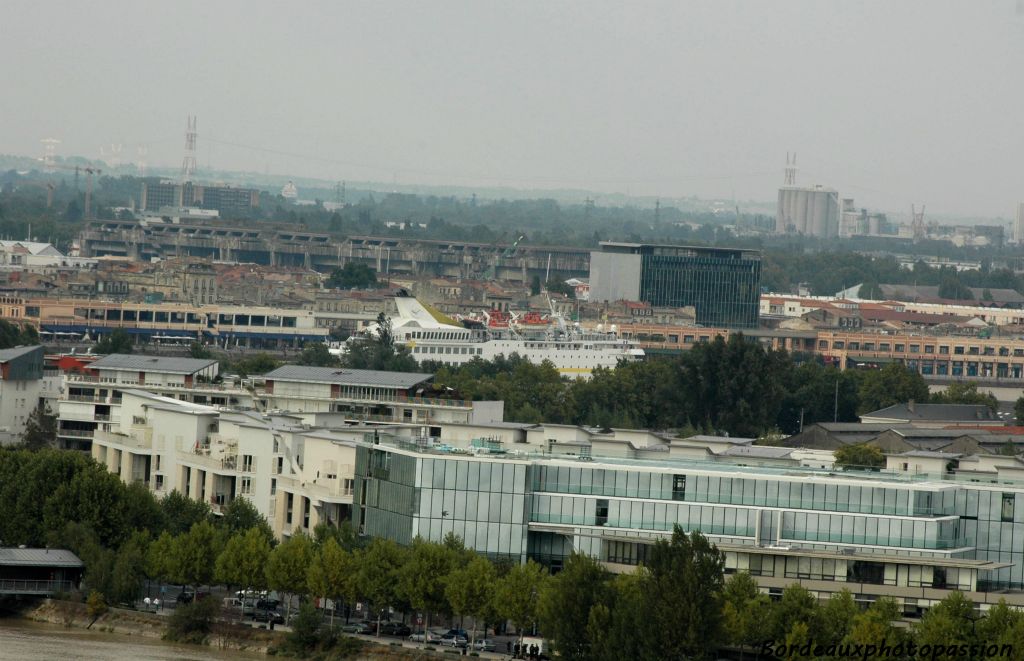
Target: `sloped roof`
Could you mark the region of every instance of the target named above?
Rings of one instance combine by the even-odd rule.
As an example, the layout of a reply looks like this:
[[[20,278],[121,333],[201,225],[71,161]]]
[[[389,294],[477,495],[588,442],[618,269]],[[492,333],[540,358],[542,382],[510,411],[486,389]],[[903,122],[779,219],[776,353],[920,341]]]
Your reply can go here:
[[[929,421],[962,420],[966,421],[987,420],[999,421],[999,417],[985,405],[961,404],[914,404],[912,411],[906,403],[900,403],[862,415],[861,418],[877,418],[904,419],[914,421]]]
[[[63,567],[84,567],[84,563],[71,551],[62,549],[18,548],[0,548],[0,566],[40,566]]]
[[[39,348],[39,345],[32,345],[28,346],[22,346],[0,350],[0,363],[4,363],[30,353]]]
[[[721,454],[722,456],[741,457],[766,458],[787,458],[796,448],[765,446],[740,446],[733,446]]]
[[[148,371],[179,374],[194,374],[219,362],[213,359],[204,359],[127,354],[110,354],[95,361],[90,365],[90,369],[99,369],[137,371]]]
[[[389,388],[409,388],[432,379],[433,374],[423,373],[391,372],[330,367],[320,367],[293,365],[284,365],[266,374],[267,380],[296,381],[362,386],[377,386]]]

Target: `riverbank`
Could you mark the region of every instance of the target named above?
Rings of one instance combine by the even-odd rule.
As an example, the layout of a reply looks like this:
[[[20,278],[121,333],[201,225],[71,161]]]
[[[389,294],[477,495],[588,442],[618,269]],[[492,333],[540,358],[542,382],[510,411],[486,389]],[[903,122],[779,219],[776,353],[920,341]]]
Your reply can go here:
[[[162,640],[167,626],[167,616],[125,609],[111,608],[93,623],[83,603],[47,599],[27,606],[19,612],[19,616],[32,621],[56,624],[66,627]],[[206,647],[217,649],[266,654],[271,647],[279,642],[283,634],[239,625],[217,624],[209,636]]]
[[[63,628],[84,631],[97,635],[113,634],[119,637],[143,638],[153,642],[163,641],[168,619],[166,615],[123,609],[111,608],[88,628],[92,619],[88,614],[84,603],[46,599],[35,603],[30,603],[11,613],[12,620],[57,625]],[[242,654],[247,658],[257,659],[272,654],[271,649],[280,645],[286,633],[278,631],[270,631],[237,624],[219,623],[214,625],[205,645],[176,645],[177,648],[195,649],[196,653],[221,651],[228,655]],[[349,661],[419,661],[425,659],[450,659],[461,654],[455,650],[427,650],[397,641],[385,643],[360,636],[354,637],[363,643],[363,648],[353,656],[344,657],[340,649],[312,654],[311,658],[326,659],[338,659],[345,658]],[[475,656],[498,659],[498,655],[485,653]]]

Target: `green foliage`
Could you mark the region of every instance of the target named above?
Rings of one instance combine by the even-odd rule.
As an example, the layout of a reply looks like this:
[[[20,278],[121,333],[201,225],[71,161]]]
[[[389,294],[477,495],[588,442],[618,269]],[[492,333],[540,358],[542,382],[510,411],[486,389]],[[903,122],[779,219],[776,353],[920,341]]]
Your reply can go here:
[[[86,604],[87,615],[92,619],[87,628],[91,628],[92,624],[100,617],[109,610],[103,595],[94,589],[88,596]]]
[[[133,349],[131,337],[124,329],[118,328],[104,336],[95,344],[93,349],[95,353],[102,355],[117,354],[131,354]]]
[[[272,529],[266,519],[246,497],[236,497],[230,501],[223,511],[221,516],[216,519],[218,527],[224,530],[230,535],[242,534],[253,529],[257,530],[269,544],[273,539]]]
[[[494,565],[484,557],[476,556],[466,564],[452,570],[446,578],[445,595],[455,614],[472,616],[474,621],[470,642],[474,643],[476,639],[476,623],[482,621],[486,621],[493,609],[494,588],[497,575]]]
[[[376,274],[370,267],[360,262],[349,261],[342,268],[334,270],[325,283],[326,287],[336,289],[365,289],[375,287],[377,283]]]
[[[553,279],[544,284],[547,292],[562,294],[572,299],[575,299],[575,289],[563,281]]]
[[[191,342],[189,349],[189,353],[192,358],[199,359],[208,359],[212,358],[212,354],[206,346],[199,342]]]
[[[973,300],[974,296],[968,286],[962,283],[957,275],[950,274],[942,277],[938,289],[938,294],[939,298],[960,301],[966,301]]]
[[[419,371],[419,366],[407,347],[395,344],[391,328],[391,321],[384,313],[380,313],[377,318],[376,331],[372,337],[364,338],[349,344],[348,352],[341,357],[340,365],[355,369],[364,369],[390,371],[413,372]]]
[[[353,554],[342,547],[334,537],[329,537],[321,544],[315,544],[316,549],[312,557],[307,573],[307,583],[309,592],[315,595],[336,600],[343,598],[351,603],[357,596],[354,578],[355,570]]]
[[[160,502],[160,509],[164,518],[164,524],[167,530],[173,535],[179,535],[189,530],[197,523],[208,519],[210,515],[210,508],[207,503],[189,498],[185,496],[175,489],[165,496]]]
[[[291,595],[303,595],[307,593],[308,585],[307,579],[308,571],[313,554],[312,542],[309,537],[301,533],[297,533],[275,547],[270,553],[265,566],[265,574],[267,585],[273,590]],[[290,616],[290,598],[288,604]]]
[[[930,401],[934,403],[955,404],[978,404],[987,406],[994,414],[998,409],[998,399],[990,392],[984,393],[978,392],[978,384],[974,382],[953,382],[945,390],[931,394]]]
[[[769,638],[772,605],[767,596],[759,591],[756,581],[746,572],[740,572],[733,575],[725,582],[722,597],[722,621],[724,638],[733,644],[741,647],[756,647]]]
[[[56,443],[56,432],[57,428],[56,417],[48,407],[39,406],[33,410],[26,422],[26,426],[21,438],[21,443],[26,449],[35,450],[54,447]]]
[[[885,466],[886,462],[885,456],[879,448],[863,444],[849,444],[834,450],[835,465],[839,467],[862,468],[880,468]]]
[[[271,551],[270,540],[263,529],[257,525],[243,532],[236,532],[230,537],[217,557],[215,565],[215,575],[218,581],[227,585],[237,586],[246,590],[263,588],[266,583],[265,571]]]
[[[0,349],[5,349],[20,346],[34,345],[39,343],[38,334],[34,326],[30,324],[17,324],[4,320],[0,319]]]
[[[313,542],[315,547],[319,548],[331,538],[344,550],[350,552],[365,545],[364,539],[359,536],[350,521],[343,521],[336,526],[321,520],[313,529]]]
[[[901,618],[900,608],[894,599],[887,597],[880,597],[865,610],[854,615],[845,642],[855,645],[873,645],[880,648],[883,641],[893,647],[901,643],[906,636],[904,629],[893,624]]]
[[[544,590],[545,584],[549,579],[545,569],[540,565],[528,559],[526,563],[514,566],[506,575],[499,580],[495,588],[494,605],[498,614],[511,622],[520,632],[531,628],[538,620],[538,597]]]
[[[865,413],[881,409],[896,404],[910,401],[927,402],[930,397],[928,387],[921,375],[897,363],[890,363],[880,370],[871,370],[855,372],[860,380],[858,412]]]
[[[648,651],[648,658],[655,658],[655,654],[665,658],[695,658],[706,657],[715,651],[722,639],[721,598],[723,583],[724,555],[699,532],[687,534],[676,525],[670,540],[660,540],[651,548],[645,574],[641,578],[644,601],[644,644]]]
[[[204,644],[212,628],[213,623],[218,614],[219,608],[215,599],[211,598],[198,599],[189,604],[177,606],[168,620],[168,624],[164,639],[175,642],[197,644]]]
[[[1024,425],[1024,394],[1015,401],[1014,408],[1014,412],[1015,420],[1017,425]]]
[[[220,548],[221,540],[214,526],[208,521],[204,520],[194,524],[187,533],[175,537],[171,550],[171,559],[170,563],[171,575],[175,576],[181,584],[195,586],[207,585],[213,581],[218,548]]]
[[[931,607],[913,627],[914,640],[919,646],[930,645],[958,646],[971,644],[976,641],[975,626],[972,621],[978,619],[974,612],[974,606],[961,592],[957,591],[951,593],[936,605]]]
[[[594,607],[609,601],[608,573],[597,561],[586,555],[574,553],[565,563],[563,569],[550,580],[540,595],[539,611],[541,627],[562,659],[569,661],[588,661],[593,655],[593,641],[587,634],[591,611]]]
[[[404,561],[397,570],[397,590],[412,607],[430,614],[449,610],[449,604],[446,598],[446,582],[449,575],[454,569],[459,558],[455,552],[444,545],[431,543],[417,537],[405,553]]]
[[[399,599],[399,571],[405,560],[405,553],[398,545],[389,540],[374,538],[366,548],[357,551],[355,555],[356,572],[354,577],[356,590],[360,596],[369,602],[371,611],[379,614]]]
[[[297,358],[296,363],[302,365],[325,367],[337,366],[341,363],[338,358],[330,353],[326,344],[322,343],[308,343]]]
[[[808,628],[815,619],[819,606],[816,598],[808,590],[797,584],[793,584],[784,589],[780,601],[776,603],[772,609],[771,627],[772,639],[778,641],[786,640],[792,633],[796,625],[801,624]],[[801,645],[807,641],[809,636],[805,634],[802,640],[796,641]]]
[[[149,539],[148,532],[137,531],[129,540],[125,542],[117,552],[113,562],[110,595],[112,603],[132,604],[141,596],[143,582],[146,576]]]
[[[225,371],[229,371],[234,372],[243,377],[256,374],[264,374],[277,368],[281,364],[267,353],[258,353],[232,362],[225,366]]]

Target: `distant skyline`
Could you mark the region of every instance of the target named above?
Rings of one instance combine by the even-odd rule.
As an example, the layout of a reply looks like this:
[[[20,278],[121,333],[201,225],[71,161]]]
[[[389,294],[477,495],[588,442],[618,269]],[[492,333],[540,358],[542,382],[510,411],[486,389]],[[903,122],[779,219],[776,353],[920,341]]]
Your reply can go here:
[[[58,138],[57,154],[110,159],[110,144],[122,144],[121,161],[136,162],[140,145],[150,166],[178,167],[182,161],[186,115],[198,115],[198,169],[250,170],[286,176],[428,185],[582,189],[639,196],[727,198],[772,201],[783,178],[786,152],[798,153],[798,184],[830,186],[865,207],[905,213],[912,202],[938,214],[1012,217],[1024,196],[1024,125],[1019,116],[1024,103],[1024,3],[1014,0],[822,2],[815,0],[663,2],[319,2],[291,5],[263,2],[86,3],[7,0],[0,29],[4,82],[0,100],[0,153],[43,156],[42,138]]]

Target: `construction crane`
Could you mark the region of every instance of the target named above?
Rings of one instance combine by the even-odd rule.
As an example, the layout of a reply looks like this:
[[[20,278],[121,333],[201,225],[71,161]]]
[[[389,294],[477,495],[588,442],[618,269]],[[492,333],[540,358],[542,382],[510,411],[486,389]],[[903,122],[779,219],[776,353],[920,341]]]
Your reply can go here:
[[[74,166],[55,163],[51,163],[46,166],[52,168],[67,170],[75,172],[76,190],[78,189],[78,177],[80,172],[84,172],[88,174],[84,204],[84,218],[88,220],[91,216],[91,198],[93,187],[93,175],[98,175],[102,174],[102,170],[89,166]],[[52,202],[52,189],[48,201],[48,207]]]

